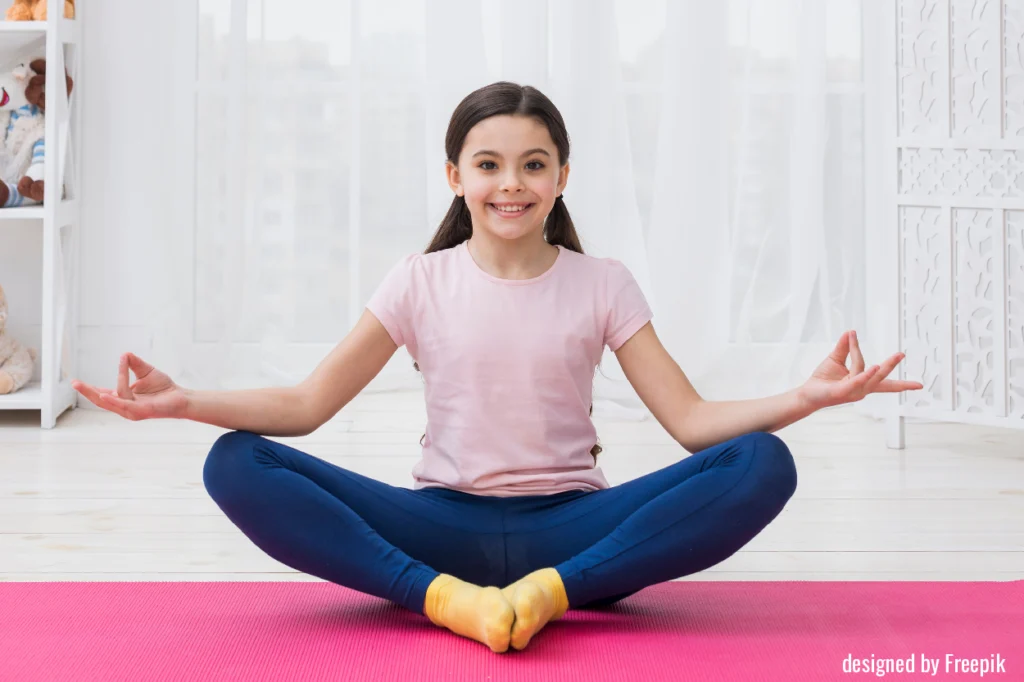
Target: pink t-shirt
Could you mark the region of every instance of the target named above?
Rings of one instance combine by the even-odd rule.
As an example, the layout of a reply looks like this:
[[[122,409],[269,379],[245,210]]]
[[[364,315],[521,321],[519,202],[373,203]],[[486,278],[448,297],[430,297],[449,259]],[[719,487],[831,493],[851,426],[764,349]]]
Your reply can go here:
[[[415,253],[402,258],[386,276],[367,304],[398,346],[405,345],[424,375],[427,421],[421,459],[413,468],[414,488],[444,487],[479,495],[508,496],[553,494],[574,489],[593,490],[610,487],[590,452],[598,438],[589,414],[595,371],[605,345],[615,351],[652,318],[652,311],[630,271],[618,260],[581,254],[561,247],[553,265],[540,276],[523,280],[497,279],[480,268],[464,242],[452,248],[427,254]]]

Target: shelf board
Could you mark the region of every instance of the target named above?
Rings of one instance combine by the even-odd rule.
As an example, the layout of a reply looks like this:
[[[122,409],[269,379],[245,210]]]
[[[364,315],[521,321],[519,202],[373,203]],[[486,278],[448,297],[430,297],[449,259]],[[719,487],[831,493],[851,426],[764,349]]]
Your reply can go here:
[[[44,218],[44,206],[41,204],[37,205],[4,208],[0,207],[0,221],[5,220],[40,219]]]
[[[7,32],[15,33],[34,32],[45,33],[47,26],[47,22],[43,21],[8,21],[4,20],[0,22],[0,33]]]
[[[21,49],[40,38],[46,35],[49,25],[47,21],[12,21],[0,20],[0,35],[9,34],[8,38],[2,41],[3,50]],[[81,32],[80,23],[75,19],[68,19],[61,17],[57,22],[58,39],[63,43],[78,44]]]
[[[0,222],[7,220],[44,219],[46,207],[42,204],[5,208],[0,207]],[[69,224],[73,219],[77,218],[76,214],[78,206],[76,199],[63,199],[58,206],[56,218],[60,227]]]
[[[42,403],[42,393],[40,381],[32,381],[13,393],[4,395],[0,395],[0,410],[9,409],[41,409]]]
[[[42,409],[43,402],[42,397],[41,383],[34,379],[17,391],[10,394],[0,395],[0,410],[37,410]],[[69,406],[74,403],[77,393],[71,386],[71,379],[66,378],[57,385],[56,390],[59,397],[57,413],[60,413]]]

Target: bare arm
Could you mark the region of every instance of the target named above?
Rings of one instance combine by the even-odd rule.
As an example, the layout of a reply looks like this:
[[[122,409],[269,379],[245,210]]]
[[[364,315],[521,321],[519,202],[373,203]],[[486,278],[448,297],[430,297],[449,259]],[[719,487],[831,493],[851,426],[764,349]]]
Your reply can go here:
[[[365,309],[354,328],[350,332],[297,388],[306,407],[306,413],[312,421],[311,432],[333,417],[375,378],[399,348],[381,323],[369,310]]]
[[[133,353],[122,353],[120,358],[116,388],[96,387],[76,379],[72,380],[72,387],[97,406],[133,421],[156,418],[190,419],[234,430],[244,430],[267,435],[299,435],[308,431],[308,411],[304,409],[301,393],[295,387],[228,391],[213,391],[193,390],[181,387],[167,375]],[[129,370],[137,376],[136,382],[129,382]]]
[[[667,432],[689,452],[694,453],[743,434],[756,431],[775,432],[811,414],[814,410],[808,408],[796,390],[766,398],[732,401],[706,401],[699,395],[683,372],[658,339],[652,324],[648,323],[618,349],[616,354],[624,373],[644,403]]]
[[[807,407],[801,398],[798,388],[784,393],[762,398],[726,401],[700,401],[689,411],[689,422],[686,428],[690,438],[687,450],[694,453],[735,437],[753,432],[773,433],[810,415],[815,411]]]
[[[398,348],[382,324],[366,309],[360,319],[352,330],[328,355],[305,380],[296,386],[232,391],[187,391],[189,402],[186,418],[237,430],[246,430],[265,435],[291,436],[306,435],[316,430],[355,397],[380,371]]]
[[[783,393],[763,398],[725,401],[706,401],[699,395],[657,338],[649,322],[615,351],[622,369],[641,399],[671,436],[691,454],[750,432],[775,432],[809,416],[819,409],[860,400],[866,395],[875,392],[897,392],[923,389],[921,382],[884,380],[904,356],[900,352],[865,372],[863,359],[854,331],[844,333],[833,351],[802,386]],[[845,366],[847,354],[852,356],[852,369]]]
[[[289,436],[305,435],[315,430],[345,405],[377,375],[398,348],[384,327],[367,309],[356,326],[317,367],[310,376],[297,386],[225,391],[190,390],[180,387],[165,374],[132,353],[121,355],[116,389],[95,387],[75,379],[71,385],[94,404],[132,421],[153,418],[182,418],[235,430],[242,430],[264,435]],[[129,369],[139,378],[129,385]]]
[[[234,430],[242,430],[268,436],[294,436],[305,435],[315,430],[306,399],[297,387],[271,387],[245,390],[214,391],[183,389],[187,399],[186,407],[183,418]]]
[[[689,451],[694,452],[690,416],[703,400],[678,365],[663,346],[656,334],[652,323],[648,322],[615,351],[620,366],[641,400],[671,437]]]

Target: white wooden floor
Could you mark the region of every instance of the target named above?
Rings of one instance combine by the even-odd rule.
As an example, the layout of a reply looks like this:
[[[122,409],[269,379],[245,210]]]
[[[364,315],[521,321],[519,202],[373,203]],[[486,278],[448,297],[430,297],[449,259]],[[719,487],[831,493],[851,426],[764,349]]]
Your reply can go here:
[[[1015,580],[1024,578],[1024,432],[953,424],[908,423],[906,450],[888,450],[884,445],[883,424],[858,415],[846,407],[820,412],[779,432],[796,456],[799,480],[797,494],[769,527],[729,560],[685,580]],[[320,580],[294,571],[265,555],[232,525],[205,493],[201,476],[205,454],[222,429],[181,420],[126,421],[111,413],[82,408],[61,415],[56,430],[45,431],[38,428],[38,412],[0,411],[0,581],[187,580]],[[422,392],[361,394],[334,419],[309,437],[280,440],[337,464],[395,485],[409,487],[425,419]],[[612,486],[668,465],[686,455],[653,420],[642,422],[595,420],[605,451],[598,459]]]

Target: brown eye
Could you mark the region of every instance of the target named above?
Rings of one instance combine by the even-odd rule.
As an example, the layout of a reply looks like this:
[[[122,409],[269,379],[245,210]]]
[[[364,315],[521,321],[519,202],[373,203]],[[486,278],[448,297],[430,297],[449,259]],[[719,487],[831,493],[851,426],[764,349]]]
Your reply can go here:
[[[543,163],[539,161],[531,161],[526,164],[528,167],[532,164],[537,164],[538,167],[530,170],[539,170],[544,167]],[[489,170],[488,168],[484,168],[484,164],[495,164],[491,161],[485,161],[477,166],[485,170]]]

